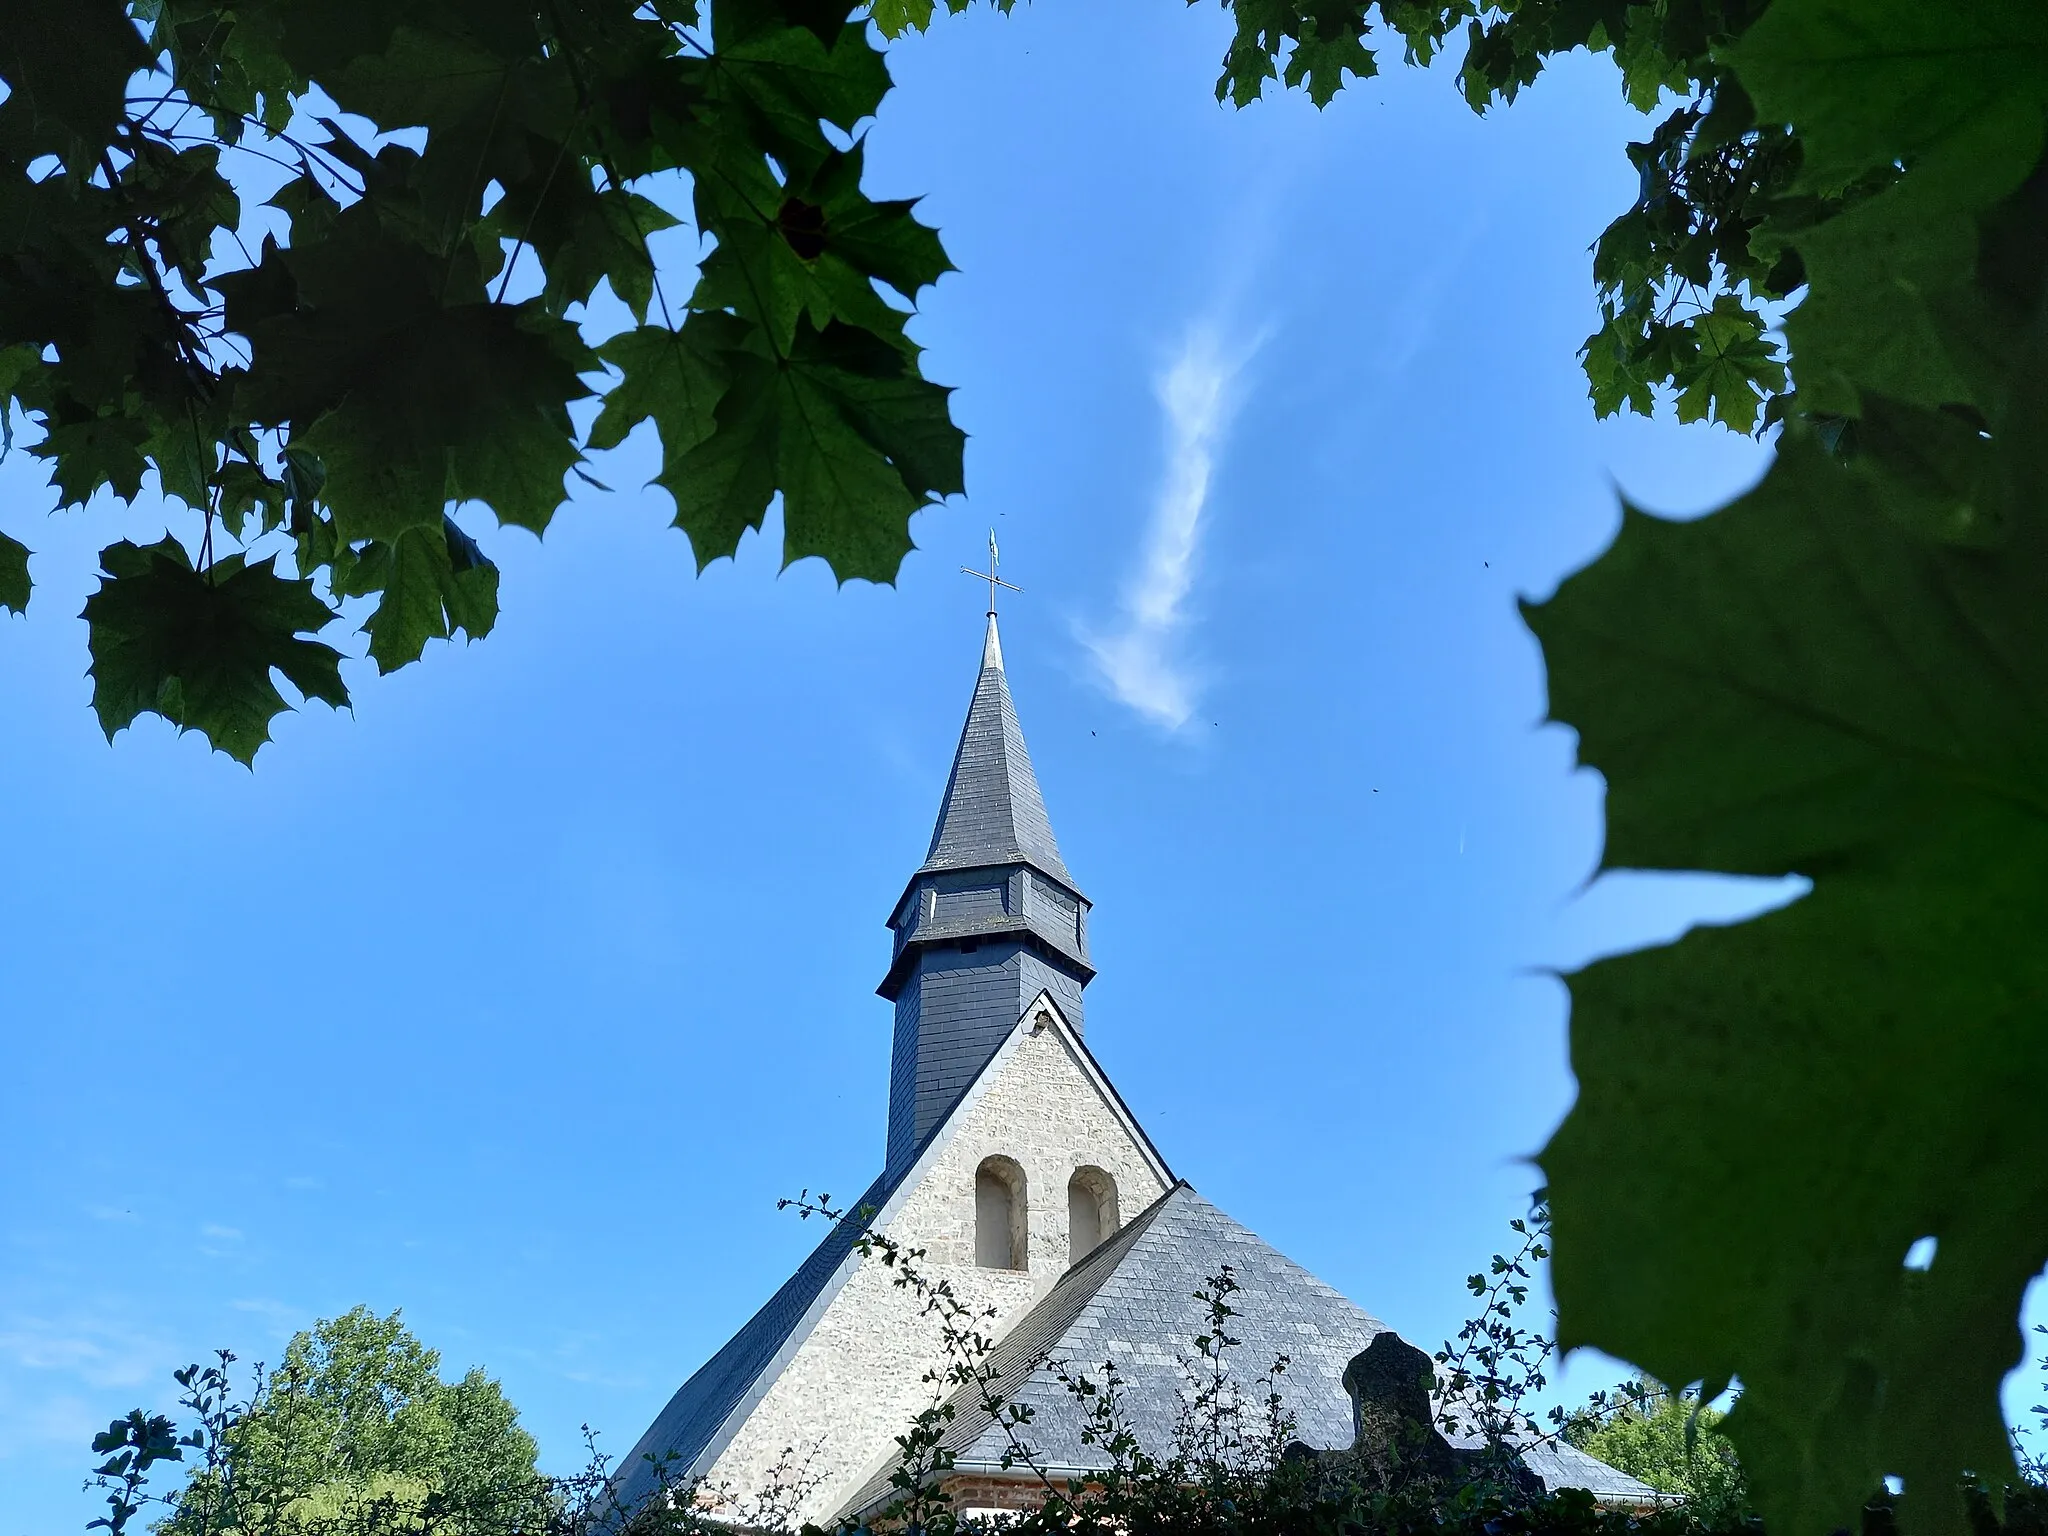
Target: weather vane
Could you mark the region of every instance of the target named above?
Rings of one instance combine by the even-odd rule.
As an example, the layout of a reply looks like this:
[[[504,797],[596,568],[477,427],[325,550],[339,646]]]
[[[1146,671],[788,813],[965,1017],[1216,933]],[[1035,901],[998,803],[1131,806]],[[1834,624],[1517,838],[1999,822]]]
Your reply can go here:
[[[992,528],[988,535],[989,569],[985,573],[965,566],[960,567],[961,573],[989,582],[989,616],[993,617],[996,612],[996,591],[998,587],[1021,593],[1021,588],[1001,579],[997,573],[999,566],[999,554],[994,532]]]

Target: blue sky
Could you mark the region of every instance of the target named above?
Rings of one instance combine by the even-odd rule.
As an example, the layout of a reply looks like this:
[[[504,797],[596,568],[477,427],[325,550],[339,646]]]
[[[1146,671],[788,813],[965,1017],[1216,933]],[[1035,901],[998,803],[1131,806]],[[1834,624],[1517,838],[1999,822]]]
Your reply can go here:
[[[1525,1161],[1570,1102],[1559,967],[1749,908],[1769,892],[1701,881],[1610,879],[1592,885],[1602,792],[1543,714],[1540,656],[1514,609],[1598,552],[1617,526],[1616,486],[1660,511],[1704,510],[1757,476],[1764,451],[1717,428],[1592,420],[1573,353],[1595,322],[1587,245],[1632,196],[1623,142],[1641,130],[1605,64],[1566,59],[1511,111],[1475,119],[1445,70],[1391,72],[1317,114],[1297,95],[1235,113],[1212,99],[1225,17],[1162,0],[1100,0],[949,20],[891,53],[898,84],[869,140],[875,189],[925,198],[956,262],[915,325],[969,432],[969,500],[921,515],[898,588],[834,587],[816,561],[781,572],[773,536],[697,578],[640,436],[593,469],[619,492],[579,491],[542,544],[515,530],[485,540],[505,571],[499,630],[383,681],[355,666],[356,710],[285,718],[253,774],[154,723],[105,744],[90,717],[81,606],[98,546],[163,526],[153,505],[44,518],[40,467],[20,453],[0,464],[6,524],[39,551],[32,616],[0,625],[1,968],[9,1030],[0,1196],[0,1533],[77,1528],[86,1437],[216,1345],[273,1358],[289,1331],[361,1301],[405,1316],[454,1366],[499,1375],[555,1467],[574,1462],[584,1421],[622,1452],[677,1385],[779,1283],[817,1235],[774,1207],[800,1188],[854,1191],[881,1160],[888,1042],[885,911],[924,849],[979,654],[981,591],[957,573],[996,528],[1011,580],[1003,628],[1012,685],[1067,861],[1094,902],[1090,1042],[1176,1169],[1222,1207],[1419,1342],[1434,1346],[1465,1314],[1462,1278],[1492,1251],[1533,1180]]]

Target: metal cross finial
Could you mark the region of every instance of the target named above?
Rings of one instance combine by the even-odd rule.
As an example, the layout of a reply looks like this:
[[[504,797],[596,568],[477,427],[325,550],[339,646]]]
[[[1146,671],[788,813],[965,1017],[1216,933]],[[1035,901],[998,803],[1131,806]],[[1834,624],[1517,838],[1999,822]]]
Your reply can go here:
[[[1001,579],[997,573],[999,566],[999,555],[994,532],[991,528],[988,539],[989,557],[989,570],[984,573],[962,565],[960,572],[989,582],[989,616],[993,617],[996,612],[996,589],[1000,587],[1012,591],[1021,592],[1021,588]]]

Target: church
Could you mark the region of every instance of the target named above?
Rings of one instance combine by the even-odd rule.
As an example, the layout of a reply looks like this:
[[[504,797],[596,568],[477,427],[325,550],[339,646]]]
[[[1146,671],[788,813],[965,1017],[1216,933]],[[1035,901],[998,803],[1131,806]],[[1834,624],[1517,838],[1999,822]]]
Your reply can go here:
[[[1126,1383],[1126,1413],[1156,1453],[1168,1450],[1187,1380],[1184,1364],[1208,1314],[1194,1294],[1226,1264],[1236,1281],[1233,1360],[1255,1377],[1285,1354],[1281,1388],[1299,1440],[1321,1450],[1351,1446],[1355,1428],[1345,1369],[1386,1326],[1211,1205],[1169,1165],[1086,1045],[1090,904],[1062,857],[1026,747],[990,611],[977,679],[928,852],[890,910],[891,958],[877,990],[895,1009],[884,1168],[850,1208],[890,1241],[925,1253],[923,1269],[990,1320],[1001,1397],[1033,1408],[1032,1453],[1055,1476],[1086,1475],[1106,1459],[1082,1438],[1081,1412],[1054,1374],[1059,1361],[1093,1372],[1111,1360]],[[619,1467],[617,1489],[628,1509],[650,1496],[662,1481],[696,1483],[708,1512],[743,1523],[761,1489],[796,1489],[790,1523],[864,1516],[888,1502],[899,1436],[931,1399],[926,1373],[942,1355],[938,1324],[879,1258],[863,1260],[852,1217],[835,1225],[789,1281],[681,1387]],[[1039,1482],[1029,1470],[1001,1465],[1010,1441],[964,1390],[946,1435],[956,1509],[1013,1509]],[[1527,1450],[1528,1468],[1549,1487],[1587,1487],[1607,1503],[1655,1504],[1655,1491],[1566,1445]]]

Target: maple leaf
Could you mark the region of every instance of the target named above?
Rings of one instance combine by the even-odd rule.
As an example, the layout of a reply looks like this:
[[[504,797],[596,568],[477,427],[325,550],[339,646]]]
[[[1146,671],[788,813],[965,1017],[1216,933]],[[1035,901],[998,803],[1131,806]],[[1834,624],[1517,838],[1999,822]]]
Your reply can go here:
[[[621,379],[606,393],[603,407],[590,430],[588,445],[599,450],[615,447],[643,420],[655,420],[666,455],[673,457],[697,445],[714,430],[714,411],[728,378],[719,352],[740,344],[746,327],[723,315],[690,315],[681,329],[646,325],[613,337],[597,349],[604,362],[621,370]]]
[[[487,503],[501,520],[542,531],[565,496],[562,479],[579,457],[566,405],[590,392],[578,376],[596,362],[572,326],[533,301],[517,305],[487,302],[459,254],[443,261],[383,228],[372,209],[360,203],[337,216],[333,236],[311,252],[268,250],[257,269],[217,281],[227,298],[227,322],[250,338],[253,358],[241,400],[260,422],[292,424],[294,444],[318,454],[326,471],[323,495],[338,519],[343,540],[394,540],[409,527],[437,527],[447,501],[473,499]]]
[[[1762,260],[1790,257],[1809,290],[1787,322],[1800,406],[1831,419],[1788,418],[1776,462],[1757,489],[1715,515],[1681,525],[1629,513],[1613,549],[1529,614],[1550,668],[1553,714],[1579,730],[1582,758],[1608,779],[1606,866],[1808,876],[1811,894],[1761,918],[1592,966],[1571,979],[1577,1105],[1544,1154],[1558,1237],[1554,1273],[1563,1342],[1613,1349],[1665,1380],[1744,1384],[1727,1426],[1771,1530],[1810,1536],[1849,1524],[1884,1477],[1903,1479],[1902,1525],[1917,1533],[1969,1529],[1959,1479],[1998,1488],[2015,1477],[1998,1394],[2020,1353],[2019,1298],[2048,1255],[2048,1183],[2041,1171],[2044,964],[2037,931],[2048,914],[2048,591],[2042,424],[2048,420],[2048,349],[2042,345],[2048,189],[2036,172],[2048,103],[2039,8],[1986,0],[1933,11],[1888,1],[1776,0],[1729,54],[1758,109],[1806,149],[1800,189],[1784,191],[1755,241]],[[1731,298],[1691,328],[1681,412],[1747,422],[1762,391],[1784,387]],[[1930,1270],[1904,1268],[1908,1246],[1938,1240]]]
[[[2048,12],[2026,0],[1957,0],[1934,8],[1908,0],[1791,0],[1772,4],[1740,38],[1723,50],[1761,112],[1798,125],[1804,150],[1802,181],[1808,188],[1847,185],[1873,166],[1913,160],[1947,142],[1981,142],[1984,127],[2023,142],[2048,110]]]
[[[498,614],[499,570],[451,519],[444,519],[441,529],[408,528],[391,544],[372,544],[357,557],[345,586],[347,596],[381,592],[380,604],[363,627],[369,638],[369,653],[384,674],[419,659],[428,640],[450,638],[458,631],[475,640],[489,634]]]
[[[776,487],[784,493],[784,564],[812,554],[828,557],[837,577],[890,581],[910,547],[907,518],[930,500],[960,491],[963,436],[949,421],[945,390],[914,375],[896,347],[841,325],[816,333],[803,324],[788,357],[778,357],[751,336],[717,353],[731,380],[713,412],[713,430],[680,452],[669,451],[657,480],[677,502],[676,524],[689,534],[700,566],[735,552],[742,533],[760,527]]]
[[[868,199],[856,131],[891,87],[883,57],[850,0],[755,0],[708,15],[687,0],[546,7],[455,4],[324,6],[296,0],[0,3],[0,217],[0,392],[34,423],[60,504],[81,504],[105,489],[131,502],[149,482],[206,521],[201,540],[289,531],[301,576],[378,603],[365,625],[379,667],[402,665],[435,636],[486,632],[496,613],[496,570],[447,519],[450,508],[480,501],[504,521],[542,532],[561,505],[584,443],[570,410],[599,361],[580,335],[586,305],[607,285],[651,334],[610,347],[618,380],[588,439],[606,447],[651,415],[664,438],[664,475],[686,454],[699,541],[722,548],[781,491],[795,513],[788,553],[819,553],[844,575],[892,572],[907,544],[906,510],[927,499],[916,415],[944,392],[903,393],[920,382],[901,307],[950,266],[907,202]],[[645,191],[644,178],[680,172],[698,191],[699,232],[714,241],[710,279],[660,327],[644,326],[659,286],[649,237],[679,221]],[[705,442],[735,381],[727,356],[761,339],[779,369],[766,439],[749,425],[727,456],[736,472],[722,499]],[[892,353],[859,387],[816,373],[816,337],[836,326]],[[242,240],[250,222],[230,145],[285,168],[257,255]],[[178,593],[160,573],[128,592]]]
[[[1624,326],[1617,317],[1609,313],[1601,329],[1590,335],[1580,349],[1596,415],[1605,418],[1627,408],[1646,415],[1651,412],[1654,370],[1643,365],[1637,353],[1637,332]]]
[[[2033,1154],[2048,1126],[2036,1085],[2048,1072],[2048,954],[2037,938],[2048,909],[2048,524],[2033,501],[1996,551],[1932,542],[1872,506],[1868,481],[1802,436],[1788,443],[1763,486],[1723,513],[1677,525],[1630,512],[1614,550],[1529,614],[1551,666],[1553,715],[1580,731],[1581,757],[1608,777],[1607,866],[1810,875],[1813,893],[1775,914],[1592,966],[1571,979],[1577,1105],[1542,1157],[1554,1201],[1561,1342],[1613,1349],[1666,1381],[1744,1382],[1727,1426],[1774,1530],[1834,1530],[1889,1473],[1905,1477],[1909,1515],[1925,1529],[1963,1524],[1955,1477],[1967,1468],[1995,1487],[2014,1476],[1997,1400],[2002,1377],[2020,1359],[2019,1295],[2048,1258],[2048,1172]],[[1941,1246],[1926,1276],[1902,1267],[1907,1247],[1930,1233]]]
[[[31,595],[32,584],[28,569],[29,551],[26,546],[4,533],[0,533],[0,608],[5,608],[18,615],[24,614]]]
[[[51,484],[60,492],[60,506],[83,506],[101,486],[111,487],[117,496],[130,501],[139,493],[148,464],[141,449],[150,436],[147,423],[125,416],[96,416],[50,426],[42,441],[29,447],[29,453],[52,462]]]
[[[886,336],[901,332],[904,316],[884,303],[873,283],[879,279],[910,301],[952,267],[933,231],[913,218],[911,201],[873,202],[862,193],[863,149],[858,141],[849,150],[827,153],[810,173],[778,185],[736,187],[724,181],[701,182],[697,189],[701,224],[719,237],[719,246],[705,259],[692,306],[707,310],[728,309],[766,325],[779,348],[788,349],[801,316],[817,331],[839,320]]]
[[[201,731],[214,747],[247,765],[270,736],[270,721],[289,706],[271,677],[279,672],[303,695],[342,708],[349,700],[339,673],[340,652],[310,637],[336,616],[314,593],[311,581],[278,577],[271,558],[247,564],[240,554],[219,559],[207,572],[196,571],[180,543],[168,536],[150,547],[123,540],[101,551],[102,581],[80,615],[88,622],[94,708],[109,739],[143,713],[157,713],[181,729]]]
[[[846,23],[844,8],[835,20],[810,27],[798,19],[801,4],[731,6],[712,15],[714,53],[707,62],[709,106],[734,123],[746,140],[791,165],[815,161],[831,148],[817,128],[821,119],[846,133],[877,110],[891,83],[883,56],[867,39],[865,26]]]
[[[1761,320],[1733,295],[1722,295],[1713,309],[1698,315],[1679,328],[1689,355],[1674,371],[1674,383],[1678,386],[1677,415],[1681,423],[1712,419],[1745,434],[1755,430],[1768,396],[1785,386],[1786,372],[1773,343],[1763,336]]]
[[[1364,43],[1362,22],[1357,32],[1340,22],[1326,38],[1320,30],[1308,33],[1295,44],[1285,68],[1284,83],[1290,87],[1306,86],[1310,99],[1318,107],[1326,106],[1343,86],[1346,76],[1363,80],[1378,73],[1375,57]]]

